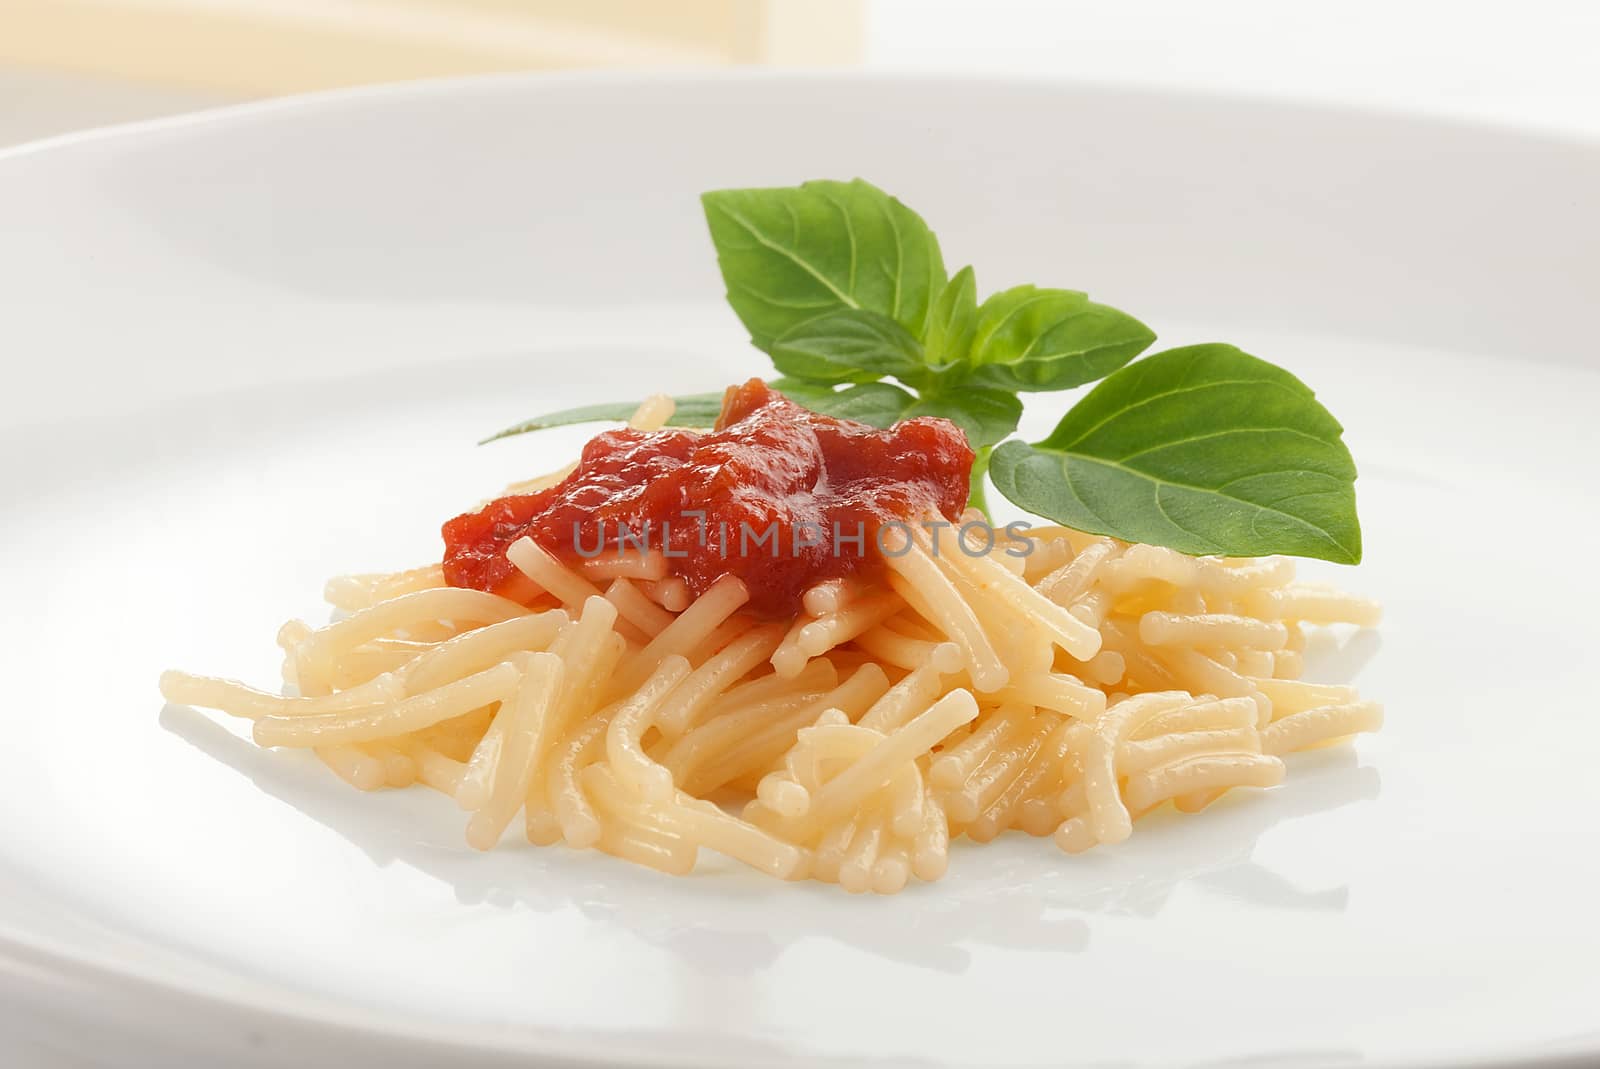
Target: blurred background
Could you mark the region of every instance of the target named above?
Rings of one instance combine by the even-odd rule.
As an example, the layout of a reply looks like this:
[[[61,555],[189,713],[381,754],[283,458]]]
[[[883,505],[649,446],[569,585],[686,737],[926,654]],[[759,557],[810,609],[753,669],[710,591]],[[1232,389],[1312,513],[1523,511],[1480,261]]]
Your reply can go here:
[[[488,72],[598,68],[833,67],[1025,75],[1310,99],[1600,132],[1600,1],[1581,0],[1360,0],[1314,5],[1265,0],[822,0],[0,0],[0,146],[89,127],[292,93],[371,83]]]

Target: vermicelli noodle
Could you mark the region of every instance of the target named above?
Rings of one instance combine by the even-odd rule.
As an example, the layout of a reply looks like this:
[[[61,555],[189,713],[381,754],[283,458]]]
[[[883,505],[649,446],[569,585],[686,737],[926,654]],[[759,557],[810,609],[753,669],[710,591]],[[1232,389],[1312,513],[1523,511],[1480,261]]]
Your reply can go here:
[[[293,622],[279,632],[288,697],[225,680],[167,672],[160,683],[168,701],[209,707],[250,720],[259,745],[312,750],[340,777],[363,791],[419,784],[449,796],[465,813],[465,838],[475,849],[493,848],[516,822],[531,842],[595,849],[675,875],[691,871],[701,850],[723,854],[775,878],[834,881],[850,892],[890,893],[945,874],[953,839],[987,842],[1009,829],[1051,838],[1069,855],[1127,840],[1141,817],[1168,802],[1192,813],[1231,790],[1271,788],[1285,776],[1284,755],[1380,728],[1383,710],[1348,686],[1300,682],[1308,626],[1376,624],[1376,604],[1295,580],[1291,561],[1202,558],[1049,526],[969,541],[912,524],[884,540],[882,578],[827,578],[804,592],[797,615],[773,622],[750,612],[751,590],[730,574],[695,598],[659,551],[569,564],[526,536],[506,551],[519,573],[516,599],[447,585],[439,566],[331,580],[325,597],[346,616],[320,629]],[[656,429],[672,415],[670,402],[652,398],[635,416],[634,427]],[[512,489],[555,485],[562,472]]]

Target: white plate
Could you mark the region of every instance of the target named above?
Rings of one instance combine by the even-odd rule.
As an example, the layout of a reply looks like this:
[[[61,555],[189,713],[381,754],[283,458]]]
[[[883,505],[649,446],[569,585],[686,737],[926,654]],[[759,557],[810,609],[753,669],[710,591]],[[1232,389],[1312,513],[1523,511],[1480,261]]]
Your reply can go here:
[[[5,365],[0,644],[7,668],[0,834],[0,1034],[13,1054],[137,1063],[454,1064],[605,1062],[699,1065],[830,1059],[898,1064],[1455,1064],[1599,1057],[1600,927],[1594,921],[1594,693],[1597,367],[1593,347],[1600,147],[1498,130],[1278,106],[1055,86],[921,80],[741,77],[725,79],[512,78],[325,96],[76,138],[0,158],[0,349]],[[481,433],[564,402],[712,387],[762,370],[721,297],[695,194],[707,188],[860,174],[898,193],[933,221],[953,265],[973,261],[986,288],[1025,280],[1084,288],[1149,320],[1170,344],[1225,338],[1287,365],[1315,386],[1343,421],[1359,464],[1368,562],[1337,579],[1388,604],[1383,632],[1323,647],[1313,666],[1386,702],[1390,726],[1353,750],[1297,757],[1286,786],[1194,817],[1151,819],[1127,845],[1071,859],[1025,836],[958,850],[949,878],[884,901],[770,882],[727,866],[675,881],[594,854],[512,845],[482,856],[462,845],[462,814],[425,791],[359,796],[298,755],[256,751],[235,724],[160,706],[155,677],[167,665],[273,681],[277,624],[318,608],[324,576],[410,564],[437,554],[437,523],[512,478],[552,466],[584,437],[579,429],[476,448]],[[1025,431],[1051,423],[1050,401],[1031,409]]]

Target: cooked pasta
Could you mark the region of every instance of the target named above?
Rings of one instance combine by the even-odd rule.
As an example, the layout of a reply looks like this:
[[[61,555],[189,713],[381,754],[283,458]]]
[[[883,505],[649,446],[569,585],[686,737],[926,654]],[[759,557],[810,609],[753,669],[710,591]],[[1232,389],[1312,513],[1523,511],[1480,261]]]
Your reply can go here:
[[[806,590],[794,617],[775,621],[749,611],[753,591],[729,574],[695,597],[659,552],[570,564],[526,536],[505,554],[518,573],[517,599],[448,585],[439,566],[331,580],[325,595],[344,616],[319,629],[294,621],[280,631],[287,696],[220,679],[167,672],[160,682],[165,698],[249,719],[261,746],[308,749],[359,790],[424,786],[449,796],[465,813],[465,840],[476,849],[493,848],[516,822],[532,842],[595,849],[672,874],[690,872],[701,850],[723,854],[775,878],[833,881],[849,892],[891,893],[945,874],[953,840],[989,841],[1009,829],[1051,838],[1069,855],[1127,840],[1141,817],[1167,802],[1194,812],[1231,790],[1271,788],[1285,776],[1284,755],[1379,728],[1383,710],[1348,687],[1299,681],[1307,626],[1375,624],[1375,604],[1295,581],[1290,561],[1202,558],[1053,527],[991,539],[986,550],[939,551],[922,528],[886,541],[882,575],[824,579]],[[654,397],[635,414],[634,427],[654,430],[671,418],[671,401]],[[558,484],[570,468],[512,491]]]

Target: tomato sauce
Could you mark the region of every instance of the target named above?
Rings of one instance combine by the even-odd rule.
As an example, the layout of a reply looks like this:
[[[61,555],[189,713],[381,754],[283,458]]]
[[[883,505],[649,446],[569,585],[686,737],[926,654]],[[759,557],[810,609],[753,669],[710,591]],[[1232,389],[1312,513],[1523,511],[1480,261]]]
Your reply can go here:
[[[523,584],[504,551],[524,534],[569,564],[645,545],[666,555],[670,573],[681,577],[696,596],[724,575],[736,575],[750,588],[749,610],[775,618],[798,613],[803,592],[819,581],[880,569],[876,538],[884,522],[916,520],[935,512],[954,522],[965,508],[973,453],[960,429],[945,419],[925,417],[903,421],[888,430],[812,413],[754,380],[729,389],[712,432],[615,430],[600,433],[586,445],[576,470],[558,485],[538,493],[505,497],[444,524],[444,574],[449,584],[514,595]]]

